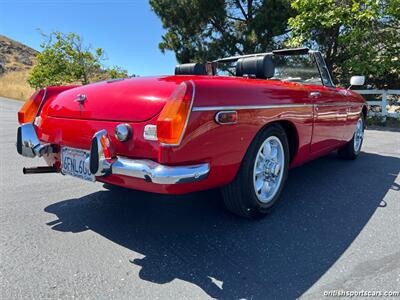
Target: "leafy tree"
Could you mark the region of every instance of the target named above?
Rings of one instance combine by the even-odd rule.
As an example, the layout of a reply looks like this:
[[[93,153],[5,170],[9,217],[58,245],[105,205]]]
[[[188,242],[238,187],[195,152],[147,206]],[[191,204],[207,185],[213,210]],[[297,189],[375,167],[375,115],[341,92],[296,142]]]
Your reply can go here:
[[[293,30],[288,44],[292,46],[304,45],[315,48],[319,48],[326,56],[326,60],[334,75],[340,84],[347,85],[350,75],[368,75],[368,82],[378,87],[400,87],[400,0],[296,0],[292,2],[292,7],[297,14],[289,20],[289,25]]]
[[[161,19],[163,26],[167,31],[162,37],[159,47],[161,51],[171,50],[175,52],[177,60],[181,63],[192,61],[206,61],[229,55],[259,52],[264,52],[282,42],[282,36],[287,33],[287,21],[291,14],[290,1],[282,0],[156,0],[149,0],[150,4],[153,10]]]
[[[122,78],[126,78],[129,77],[129,76],[127,71],[118,66],[112,66],[114,67],[98,70],[91,78],[91,82],[114,79]],[[130,77],[134,77],[136,75],[131,75]]]
[[[123,77],[127,77],[127,71],[117,67],[106,69],[102,67],[102,63],[105,59],[105,54],[103,48],[98,48],[94,49],[90,46],[85,45],[81,37],[74,33],[63,34],[57,31],[48,35],[42,34],[45,40],[41,45],[43,51],[39,53],[36,59],[37,61],[27,81],[31,87],[38,88],[47,86],[74,83],[88,84],[88,83],[96,80]]]
[[[118,66],[113,66],[112,68],[108,68],[106,71],[107,74],[110,79],[124,78],[128,77],[128,75],[127,71]],[[132,75],[133,78],[136,75]]]

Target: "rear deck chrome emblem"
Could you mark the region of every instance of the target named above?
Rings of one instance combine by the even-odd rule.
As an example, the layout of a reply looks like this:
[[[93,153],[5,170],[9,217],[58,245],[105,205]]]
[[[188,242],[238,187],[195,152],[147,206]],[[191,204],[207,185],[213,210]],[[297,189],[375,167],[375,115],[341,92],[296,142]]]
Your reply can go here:
[[[85,94],[78,94],[74,100],[74,102],[78,102],[80,106],[79,108],[81,113],[82,111],[83,105],[87,98]]]
[[[87,98],[85,94],[78,94],[75,99],[74,101],[76,102],[83,103],[85,102]]]

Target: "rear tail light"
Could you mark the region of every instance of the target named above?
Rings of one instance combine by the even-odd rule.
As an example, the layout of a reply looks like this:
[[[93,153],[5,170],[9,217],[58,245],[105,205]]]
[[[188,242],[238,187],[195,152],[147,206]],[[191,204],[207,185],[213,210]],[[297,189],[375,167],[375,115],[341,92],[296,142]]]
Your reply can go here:
[[[157,121],[157,137],[160,142],[165,144],[178,145],[182,138],[188,121],[193,99],[193,82],[182,82],[175,90],[166,103]]]
[[[20,124],[31,122],[33,122],[37,114],[41,104],[42,100],[44,99],[45,89],[41,89],[33,94],[30,98],[22,107],[18,113],[18,120]]]

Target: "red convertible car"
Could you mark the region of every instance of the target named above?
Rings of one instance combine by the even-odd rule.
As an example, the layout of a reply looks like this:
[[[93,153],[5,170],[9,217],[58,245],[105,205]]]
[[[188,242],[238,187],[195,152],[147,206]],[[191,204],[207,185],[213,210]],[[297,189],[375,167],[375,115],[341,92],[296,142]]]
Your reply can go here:
[[[226,207],[235,214],[249,218],[263,217],[280,197],[289,169],[336,150],[343,159],[355,159],[360,153],[368,105],[361,96],[347,89],[335,87],[321,53],[302,48],[224,58],[204,64],[197,63],[178,65],[173,76],[141,77],[105,81],[84,86],[48,87],[35,93],[18,113],[19,123],[17,138],[17,153],[27,157],[43,157],[48,166],[24,169],[24,173],[41,173],[58,172],[84,179],[155,193],[179,194],[220,187]],[[363,76],[353,76],[351,85],[363,85]]]

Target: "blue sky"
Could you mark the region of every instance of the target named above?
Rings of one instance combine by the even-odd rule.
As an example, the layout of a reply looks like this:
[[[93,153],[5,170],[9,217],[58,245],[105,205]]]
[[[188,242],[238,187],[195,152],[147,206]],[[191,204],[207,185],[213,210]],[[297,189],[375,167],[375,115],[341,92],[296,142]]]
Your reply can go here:
[[[0,33],[40,51],[40,45],[42,38],[36,29],[38,28],[47,33],[56,30],[64,32],[75,32],[82,36],[85,42],[95,47],[100,47],[104,49],[109,59],[104,64],[109,65],[118,65],[128,70],[129,74],[137,74],[142,76],[151,75],[172,74],[176,63],[174,52],[162,54],[158,48],[158,44],[164,31],[160,20],[151,10],[147,0],[103,1],[51,1],[45,0],[37,1],[33,0],[29,1],[8,1],[0,0]]]

